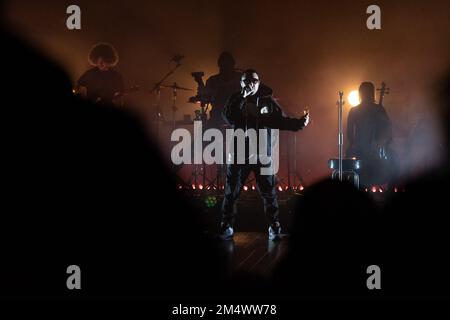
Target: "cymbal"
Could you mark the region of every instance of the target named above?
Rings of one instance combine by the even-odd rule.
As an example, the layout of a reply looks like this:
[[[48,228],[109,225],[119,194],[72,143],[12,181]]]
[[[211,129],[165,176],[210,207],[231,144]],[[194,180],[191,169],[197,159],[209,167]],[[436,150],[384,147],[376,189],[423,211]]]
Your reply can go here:
[[[179,90],[192,91],[194,90],[192,89],[178,86],[176,82],[175,82],[171,85],[162,84],[160,87],[163,88],[167,88]]]

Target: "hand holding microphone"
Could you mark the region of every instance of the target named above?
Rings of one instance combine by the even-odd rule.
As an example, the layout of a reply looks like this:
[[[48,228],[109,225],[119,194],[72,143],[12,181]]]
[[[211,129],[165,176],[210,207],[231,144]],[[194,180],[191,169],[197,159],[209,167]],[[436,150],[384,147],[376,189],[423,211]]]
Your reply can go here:
[[[250,84],[246,84],[242,89],[241,93],[243,97],[244,98],[245,98],[252,94],[254,89],[252,87],[252,83],[248,83]]]

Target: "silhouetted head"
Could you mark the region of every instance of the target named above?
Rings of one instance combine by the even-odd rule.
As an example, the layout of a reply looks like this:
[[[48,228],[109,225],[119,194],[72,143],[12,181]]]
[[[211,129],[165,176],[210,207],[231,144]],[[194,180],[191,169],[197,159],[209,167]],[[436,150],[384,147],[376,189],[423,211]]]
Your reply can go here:
[[[361,100],[362,103],[367,102],[374,102],[375,100],[375,88],[373,83],[371,82],[362,82],[360,86],[359,87],[359,96]]]
[[[118,62],[119,58],[117,52],[113,46],[107,43],[98,43],[91,48],[88,59],[91,64],[98,67],[102,71],[107,71],[110,67],[115,66]]]
[[[220,54],[220,55],[217,62],[219,68],[221,72],[225,71],[226,72],[233,71],[235,66],[235,62],[234,58],[229,51],[225,51]]]
[[[241,88],[242,88],[246,91],[250,92],[250,95],[254,95],[258,91],[260,83],[259,75],[257,73],[254,69],[248,69],[243,72],[243,73],[241,77]]]

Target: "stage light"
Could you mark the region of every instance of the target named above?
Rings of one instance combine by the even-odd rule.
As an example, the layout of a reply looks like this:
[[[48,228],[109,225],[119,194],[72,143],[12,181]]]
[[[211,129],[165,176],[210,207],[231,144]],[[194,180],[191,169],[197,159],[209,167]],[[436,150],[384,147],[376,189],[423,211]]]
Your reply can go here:
[[[245,186],[243,187],[244,191],[247,191],[249,189],[247,188],[249,187]]]
[[[282,187],[280,186],[279,185],[278,189],[280,192],[283,191]]]
[[[252,185],[252,190],[255,190],[256,189],[255,186],[256,185]]]
[[[196,188],[195,184],[192,184],[192,189],[195,190]]]
[[[348,100],[351,106],[353,107],[359,104],[360,102],[360,100],[358,90],[354,90],[350,92],[348,96]]]
[[[214,196],[207,196],[204,201],[207,208],[210,208],[214,207],[217,203],[217,198]]]
[[[302,191],[304,190],[304,186],[300,186],[299,190],[300,188],[300,191]]]
[[[203,185],[201,184],[199,184],[199,189],[202,190],[203,189]]]
[[[376,186],[373,186],[371,190],[373,193],[377,192],[377,190]]]

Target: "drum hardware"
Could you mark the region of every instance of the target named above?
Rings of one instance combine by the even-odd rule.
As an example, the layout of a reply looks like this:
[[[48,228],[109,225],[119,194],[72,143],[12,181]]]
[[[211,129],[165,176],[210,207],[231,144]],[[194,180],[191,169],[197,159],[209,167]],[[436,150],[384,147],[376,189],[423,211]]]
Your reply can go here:
[[[353,183],[355,187],[359,189],[360,182],[359,175],[359,170],[361,167],[362,161],[358,159],[354,158],[338,159],[334,158],[329,159],[328,164],[329,168],[333,170],[332,173],[332,180],[339,179],[339,175],[340,171],[339,169],[341,164],[342,173],[341,171],[342,178],[343,179],[339,181],[347,181]]]
[[[337,102],[338,110],[338,158],[329,159],[328,164],[329,168],[333,170],[332,175],[332,179],[337,179],[342,182],[343,181],[348,181],[353,183],[355,187],[359,189],[359,170],[361,167],[361,161],[355,158],[345,159],[343,157],[343,141],[344,137],[343,132],[343,105],[346,103],[343,99],[343,91],[338,91],[339,98]]]
[[[161,109],[161,89],[163,86],[163,82],[173,74],[181,65],[181,61],[184,57],[183,55],[177,54],[169,61],[175,63],[175,66],[165,74],[161,80],[155,83],[155,84],[150,91],[150,93],[154,93],[156,97],[155,107],[155,111],[157,130],[157,137],[159,140],[160,130],[160,122],[165,119],[163,119],[164,117],[163,113]]]
[[[343,121],[342,116],[343,118],[343,106],[345,102],[343,100],[343,91],[339,91],[339,100],[337,101],[338,109],[338,177],[339,181],[342,181],[343,175],[342,161],[343,159]]]

